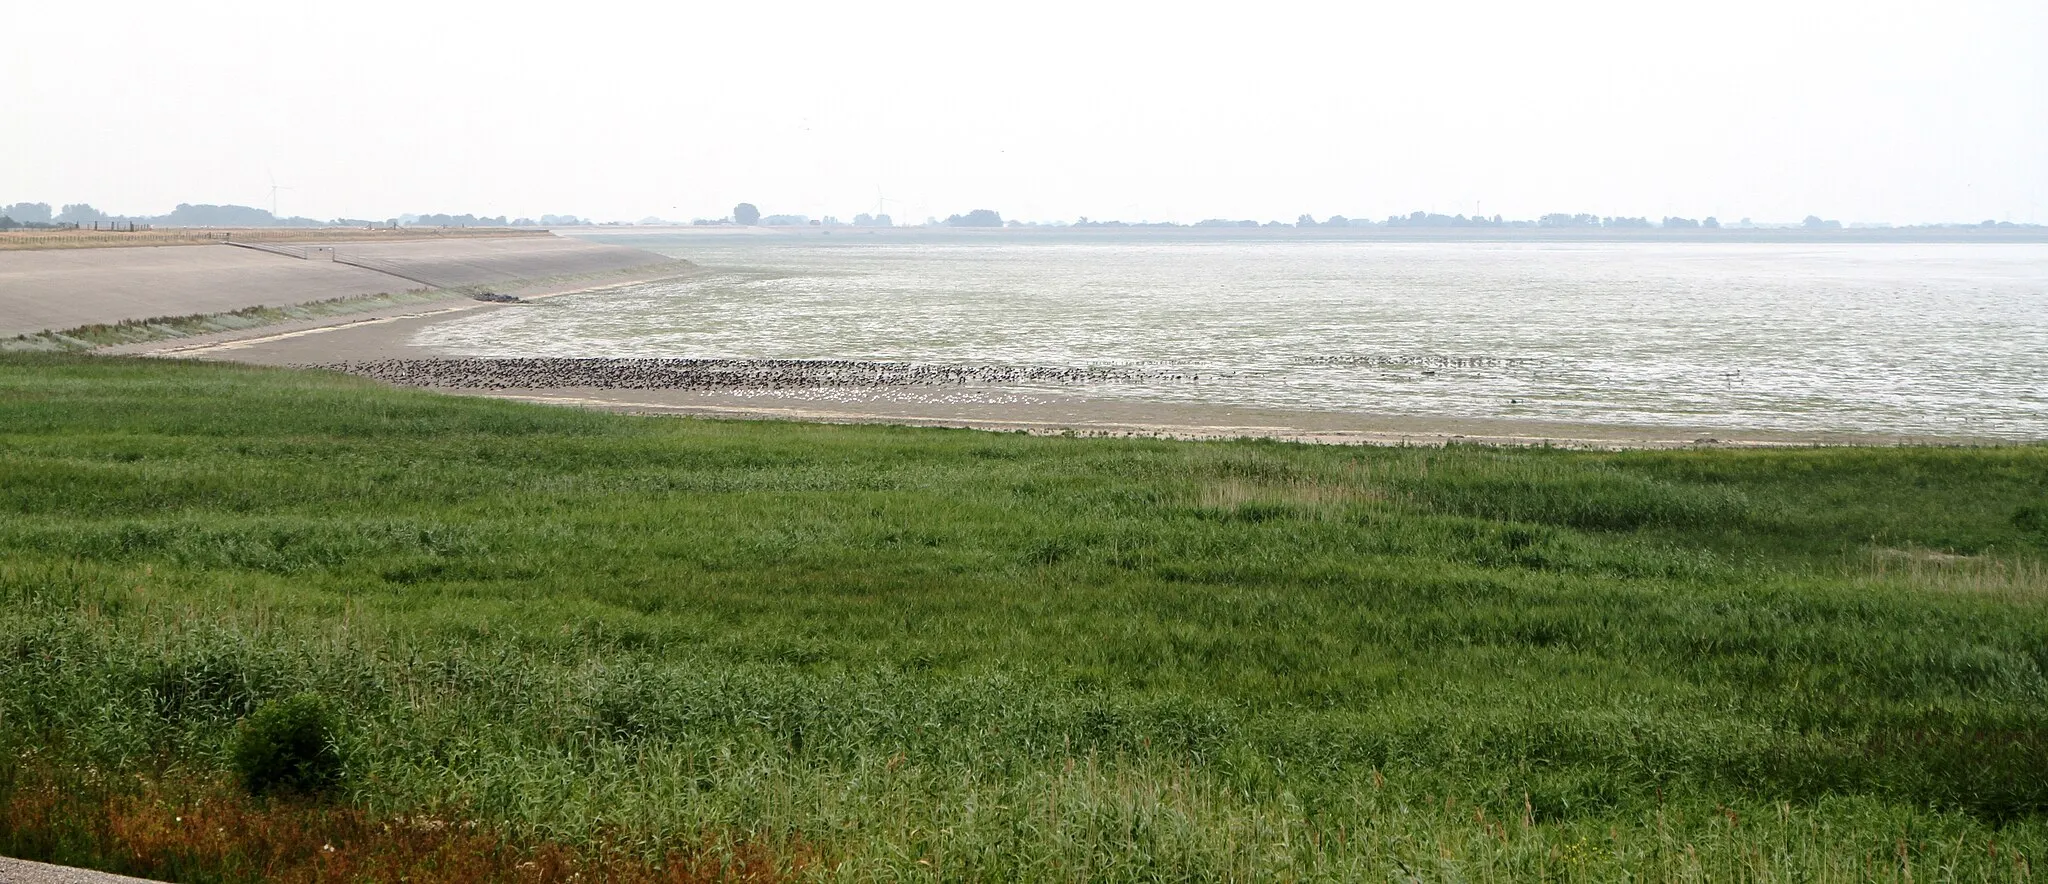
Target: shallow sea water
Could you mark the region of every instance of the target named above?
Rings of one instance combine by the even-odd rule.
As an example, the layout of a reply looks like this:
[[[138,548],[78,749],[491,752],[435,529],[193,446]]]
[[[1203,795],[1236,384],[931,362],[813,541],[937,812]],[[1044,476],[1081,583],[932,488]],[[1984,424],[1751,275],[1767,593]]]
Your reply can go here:
[[[1185,241],[1024,238],[961,241],[791,235],[783,236],[620,237],[614,241],[689,259],[711,269],[704,275],[478,314],[423,330],[415,342],[453,355],[873,359],[938,363],[1055,366],[1138,365],[1166,370],[1167,378],[1063,390],[1095,397],[1371,413],[1772,430],[2048,438],[2048,244],[1405,243],[1266,239]],[[998,401],[1031,390],[947,392]]]

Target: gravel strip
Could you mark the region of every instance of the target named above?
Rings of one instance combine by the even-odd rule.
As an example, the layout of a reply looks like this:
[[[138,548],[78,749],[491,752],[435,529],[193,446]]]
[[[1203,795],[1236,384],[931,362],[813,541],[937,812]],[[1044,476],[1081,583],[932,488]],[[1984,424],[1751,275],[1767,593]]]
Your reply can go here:
[[[0,857],[0,884],[156,884],[148,880],[23,860]]]

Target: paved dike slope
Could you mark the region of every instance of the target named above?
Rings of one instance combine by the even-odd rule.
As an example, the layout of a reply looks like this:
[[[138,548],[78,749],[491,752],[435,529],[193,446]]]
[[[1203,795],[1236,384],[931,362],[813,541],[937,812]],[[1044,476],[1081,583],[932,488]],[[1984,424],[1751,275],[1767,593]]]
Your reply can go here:
[[[126,320],[223,312],[260,305],[279,306],[329,299],[433,288],[485,287],[518,295],[544,282],[581,278],[592,280],[675,263],[671,258],[642,250],[550,236],[521,236],[501,238],[456,238],[409,242],[320,243],[317,247],[285,249],[307,257],[225,245],[207,245],[0,252],[0,337]]]

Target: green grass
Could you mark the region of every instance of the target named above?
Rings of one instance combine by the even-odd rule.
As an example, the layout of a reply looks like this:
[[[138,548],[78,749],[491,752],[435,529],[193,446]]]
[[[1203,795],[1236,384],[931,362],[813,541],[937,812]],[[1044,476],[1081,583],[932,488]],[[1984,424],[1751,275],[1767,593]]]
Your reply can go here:
[[[0,768],[208,774],[226,770],[235,724],[263,702],[314,690],[344,710],[345,801],[383,813],[457,815],[541,839],[638,843],[652,856],[680,845],[768,846],[804,877],[1018,879],[2021,879],[2048,853],[2048,447],[1577,452],[1472,448],[1390,449],[1032,437],[946,430],[637,418],[402,391],[322,373],[20,354],[0,358]]]

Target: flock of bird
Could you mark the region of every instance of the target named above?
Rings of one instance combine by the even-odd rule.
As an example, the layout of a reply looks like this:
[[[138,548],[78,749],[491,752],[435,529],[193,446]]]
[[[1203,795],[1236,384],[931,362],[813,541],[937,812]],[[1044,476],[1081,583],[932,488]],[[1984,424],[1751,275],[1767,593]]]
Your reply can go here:
[[[1193,381],[1196,376],[1149,369],[1120,367],[1050,367],[994,365],[948,365],[854,360],[629,358],[481,358],[391,359],[329,363],[319,367],[407,386],[465,389],[585,388],[694,390],[709,391],[806,389],[828,387],[925,387],[975,385],[1073,385],[1112,382]]]

